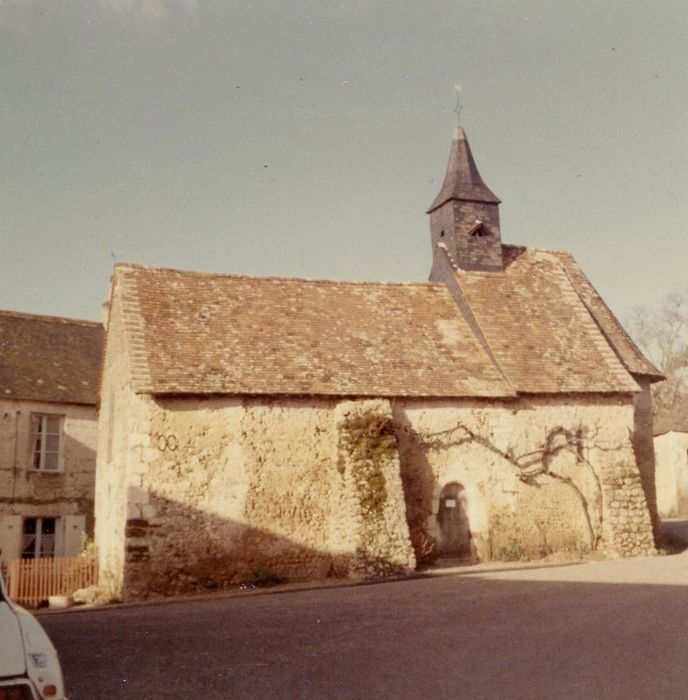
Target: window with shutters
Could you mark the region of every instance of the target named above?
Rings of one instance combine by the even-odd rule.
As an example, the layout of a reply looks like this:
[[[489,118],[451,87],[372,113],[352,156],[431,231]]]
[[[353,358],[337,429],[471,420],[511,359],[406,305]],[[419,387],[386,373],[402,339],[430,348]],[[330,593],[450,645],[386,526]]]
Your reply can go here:
[[[23,529],[23,535],[22,558],[27,559],[54,557],[55,551],[56,518],[52,517],[30,517],[24,518]]]

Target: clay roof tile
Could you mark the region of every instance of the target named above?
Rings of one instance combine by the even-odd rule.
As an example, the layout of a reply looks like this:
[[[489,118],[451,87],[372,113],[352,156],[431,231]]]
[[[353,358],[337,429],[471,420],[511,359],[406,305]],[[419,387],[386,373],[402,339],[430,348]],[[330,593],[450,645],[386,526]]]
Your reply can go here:
[[[513,386],[522,393],[637,392],[639,388],[598,326],[594,317],[584,303],[569,274],[574,261],[570,260],[565,268],[559,253],[503,245],[505,266],[503,273],[455,271],[457,278],[480,328],[500,367]]]
[[[115,292],[121,294],[135,387],[142,394],[253,394],[487,397],[510,397],[515,395],[476,339],[443,284],[358,283],[277,278],[261,278],[189,272],[120,264],[116,267]]]
[[[4,311],[0,311],[0,398],[28,400],[57,403],[71,403],[95,405],[98,401],[99,375],[103,341],[103,329],[101,324],[85,321]]]

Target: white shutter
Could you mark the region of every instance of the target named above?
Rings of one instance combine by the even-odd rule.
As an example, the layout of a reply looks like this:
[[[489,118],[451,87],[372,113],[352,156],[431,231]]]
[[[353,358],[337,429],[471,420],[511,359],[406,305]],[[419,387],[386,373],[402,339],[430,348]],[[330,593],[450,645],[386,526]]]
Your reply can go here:
[[[85,533],[85,515],[68,515],[61,518],[64,521],[63,552],[56,552],[56,556],[72,557],[76,556],[80,553],[82,540],[82,533]]]
[[[0,561],[9,562],[21,558],[22,536],[22,515],[0,515]]]

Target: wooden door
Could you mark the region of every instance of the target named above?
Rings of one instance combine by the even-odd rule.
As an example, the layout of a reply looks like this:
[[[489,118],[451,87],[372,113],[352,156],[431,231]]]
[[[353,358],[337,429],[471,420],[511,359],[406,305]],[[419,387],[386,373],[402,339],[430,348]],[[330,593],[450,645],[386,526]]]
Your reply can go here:
[[[456,481],[448,484],[442,489],[437,517],[439,529],[439,551],[442,556],[446,556],[466,558],[471,556],[471,535],[467,512],[467,500],[464,487]]]

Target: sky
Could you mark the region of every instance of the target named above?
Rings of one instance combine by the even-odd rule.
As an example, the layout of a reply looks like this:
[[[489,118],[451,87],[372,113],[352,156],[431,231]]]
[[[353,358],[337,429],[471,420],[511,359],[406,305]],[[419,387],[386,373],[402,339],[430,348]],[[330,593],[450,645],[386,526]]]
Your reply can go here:
[[[0,309],[99,320],[114,261],[224,273],[352,280],[426,281],[432,264],[427,209],[440,187],[456,122],[454,84],[461,84],[462,121],[483,179],[500,198],[502,238],[508,243],[570,251],[615,312],[623,318],[637,305],[656,306],[664,295],[684,284],[688,251],[688,2],[627,0],[333,1],[129,0],[0,0]]]

